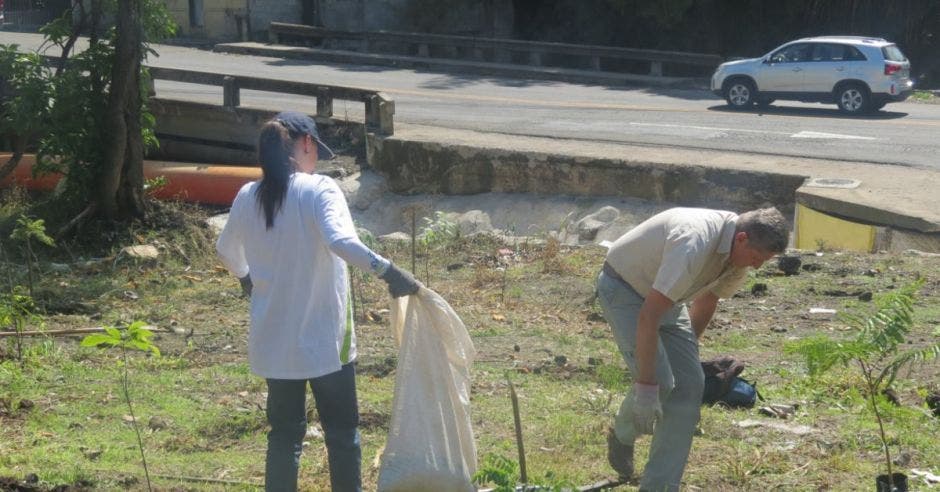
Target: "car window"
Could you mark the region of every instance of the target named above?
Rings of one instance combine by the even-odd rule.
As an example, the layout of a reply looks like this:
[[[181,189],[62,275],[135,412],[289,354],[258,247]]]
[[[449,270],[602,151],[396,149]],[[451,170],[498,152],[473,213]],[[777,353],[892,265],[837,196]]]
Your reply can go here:
[[[846,60],[853,61],[866,61],[867,59],[863,53],[853,46],[846,45],[844,46],[846,53]]]
[[[770,61],[773,63],[787,63],[808,61],[810,58],[811,45],[806,43],[800,43],[787,46],[779,50],[772,55]]]
[[[885,60],[899,62],[903,62],[908,61],[906,57],[896,45],[889,45],[882,48],[882,52],[885,58]]]
[[[815,43],[813,46],[811,59],[815,62],[830,62],[843,61],[845,57],[845,51],[843,45],[823,43]]]

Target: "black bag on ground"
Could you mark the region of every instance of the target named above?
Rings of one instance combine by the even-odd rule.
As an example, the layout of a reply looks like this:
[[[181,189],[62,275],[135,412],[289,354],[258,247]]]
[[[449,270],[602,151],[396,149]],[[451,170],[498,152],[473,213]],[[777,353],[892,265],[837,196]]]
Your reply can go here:
[[[702,404],[714,405],[719,403],[732,408],[752,408],[758,398],[763,399],[758,393],[755,385],[739,377],[744,368],[744,364],[729,356],[725,356],[715,359],[701,362],[705,378]]]

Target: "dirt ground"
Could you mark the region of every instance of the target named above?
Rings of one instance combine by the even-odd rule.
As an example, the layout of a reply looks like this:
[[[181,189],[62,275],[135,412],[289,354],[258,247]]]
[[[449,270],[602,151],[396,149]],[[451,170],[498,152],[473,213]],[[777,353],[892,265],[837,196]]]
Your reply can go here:
[[[152,479],[159,490],[254,490],[263,482],[265,381],[251,375],[246,363],[247,305],[235,281],[214,258],[211,231],[198,223],[216,211],[185,207],[186,226],[161,229],[148,223],[96,245],[63,244],[40,252],[34,295],[43,323],[28,326],[46,331],[126,324],[139,319],[154,327],[161,357],[132,354],[130,369],[137,419],[141,424]],[[812,430],[804,435],[769,427],[742,428],[742,420],[773,421],[753,410],[705,409],[685,480],[686,490],[867,490],[881,466],[876,430],[857,375],[840,370],[820,381],[808,380],[800,358],[783,350],[787,343],[820,333],[850,336],[846,322],[836,315],[811,314],[811,308],[835,309],[839,313],[871,311],[879,296],[924,276],[925,283],[917,299],[911,347],[927,345],[940,337],[940,258],[910,254],[855,254],[825,251],[796,253],[802,262],[797,275],[785,276],[772,261],[753,274],[739,294],[722,302],[702,342],[702,358],[731,354],[748,364],[745,374],[771,403],[797,403],[799,412],[781,424],[806,426]],[[543,484],[588,484],[612,475],[605,458],[605,429],[631,381],[595,299],[593,284],[606,252],[600,247],[568,248],[542,238],[510,242],[485,236],[454,239],[414,258],[416,276],[449,301],[466,324],[478,352],[473,370],[472,407],[480,461],[489,456],[516,457],[506,377],[519,389],[531,477]],[[120,366],[114,353],[79,347],[80,336],[29,337],[23,364],[17,361],[12,338],[0,339],[0,475],[0,490],[112,490],[145,488],[137,447],[120,384]],[[382,282],[354,272],[355,310],[359,343],[358,380],[362,418],[364,479],[367,489],[374,490],[379,455],[388,430],[397,354],[388,324],[388,299]],[[940,390],[937,363],[920,365],[895,385],[901,406],[888,419],[893,452],[905,460],[902,469],[940,470],[940,445],[934,442],[940,423],[925,407],[925,395]],[[322,444],[313,436],[304,457],[300,479],[304,490],[328,490],[328,474]],[[5,240],[2,272],[15,284],[26,284],[27,271],[16,245]],[[375,248],[408,270],[413,267],[408,243],[380,243]],[[122,246],[150,243],[161,252],[157,260],[136,260],[120,253]],[[638,443],[638,465],[644,463],[647,441]],[[16,206],[8,203],[3,210],[9,216]],[[310,425],[316,425],[315,410],[310,409]]]

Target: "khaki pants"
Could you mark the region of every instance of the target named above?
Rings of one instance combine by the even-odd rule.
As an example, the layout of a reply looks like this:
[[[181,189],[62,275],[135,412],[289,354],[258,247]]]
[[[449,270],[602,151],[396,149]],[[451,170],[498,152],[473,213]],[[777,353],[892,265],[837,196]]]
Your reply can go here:
[[[660,400],[663,410],[663,418],[657,425],[652,440],[649,459],[643,473],[639,489],[651,491],[678,491],[691,447],[693,435],[699,420],[704,382],[704,375],[700,364],[697,338],[693,332],[686,304],[678,304],[665,314],[660,321],[658,351],[656,357],[656,376],[660,389]],[[638,315],[644,299],[626,283],[602,272],[597,279],[598,297],[617,344],[630,371],[636,375],[635,347]],[[636,437],[632,422],[632,391],[624,400],[615,419],[615,434],[623,444],[632,444]]]

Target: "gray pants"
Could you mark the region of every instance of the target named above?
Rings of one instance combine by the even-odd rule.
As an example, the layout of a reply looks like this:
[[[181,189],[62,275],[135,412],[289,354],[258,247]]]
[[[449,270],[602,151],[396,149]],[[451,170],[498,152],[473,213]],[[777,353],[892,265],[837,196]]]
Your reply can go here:
[[[683,304],[677,304],[663,316],[660,322],[658,350],[656,357],[656,376],[660,389],[660,399],[663,410],[663,419],[657,424],[652,440],[649,459],[640,484],[641,490],[658,491],[678,491],[691,447],[693,435],[700,417],[700,408],[704,383],[704,375],[700,364],[697,339],[692,329],[687,307]],[[598,297],[617,344],[630,371],[636,375],[635,349],[638,315],[644,299],[626,283],[602,272],[597,279]],[[636,437],[632,422],[632,390],[623,401],[616,416],[614,428],[618,440],[625,444],[632,444]]]

